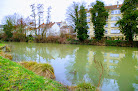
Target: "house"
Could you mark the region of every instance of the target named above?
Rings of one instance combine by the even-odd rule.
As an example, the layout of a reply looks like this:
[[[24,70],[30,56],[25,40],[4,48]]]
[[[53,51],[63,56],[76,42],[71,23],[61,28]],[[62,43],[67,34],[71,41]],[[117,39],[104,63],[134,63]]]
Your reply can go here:
[[[61,35],[62,34],[70,34],[74,33],[74,29],[70,26],[69,27],[65,21],[64,22],[62,21],[60,22],[56,22],[57,24],[60,28]]]
[[[37,33],[38,35],[42,35],[43,34],[47,36],[45,37],[52,36],[60,36],[61,32],[60,34],[60,28],[57,23],[53,22],[55,23],[50,22],[49,24],[44,24],[44,23],[40,25],[40,30],[38,29]]]
[[[3,29],[4,25],[0,25],[0,34],[4,33]]]
[[[57,24],[60,28],[64,26],[68,26],[67,25],[66,21],[62,21],[60,22],[56,22]]]
[[[105,30],[104,37],[111,37],[115,39],[125,39],[125,38],[124,34],[122,34],[119,28],[119,25],[115,25],[118,20],[121,19],[122,15],[120,9],[122,5],[122,4],[119,5],[118,3],[117,5],[105,6],[106,9],[110,11],[108,12],[109,14],[108,18],[106,22],[106,25],[104,27]],[[91,21],[91,15],[89,10],[87,10],[87,21],[89,29],[88,30],[87,34],[89,35],[89,39],[93,38],[94,36],[94,32],[93,23]],[[138,40],[138,36],[134,36],[134,40]]]
[[[71,36],[74,32],[74,30],[72,26],[63,26],[60,28],[61,34],[71,34]]]
[[[70,33],[69,28],[68,26],[62,26],[60,29],[61,34],[69,34]]]

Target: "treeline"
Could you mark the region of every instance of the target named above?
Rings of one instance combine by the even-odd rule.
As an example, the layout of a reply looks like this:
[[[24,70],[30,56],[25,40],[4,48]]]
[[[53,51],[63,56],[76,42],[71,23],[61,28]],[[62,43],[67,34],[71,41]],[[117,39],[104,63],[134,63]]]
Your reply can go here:
[[[106,26],[106,19],[107,19],[109,15],[108,11],[110,10],[106,10],[105,7],[104,3],[99,0],[96,0],[96,3],[92,3],[89,11],[88,9],[87,9],[84,3],[80,4],[79,2],[73,2],[71,6],[68,7],[67,12],[67,19],[74,28],[76,30],[77,34],[77,38],[81,41],[83,41],[87,39],[88,37],[88,28],[86,20],[87,18],[86,13],[89,12],[91,13],[91,21],[90,21],[93,25],[93,27],[96,41],[97,40],[101,40],[103,38],[105,30],[104,27],[105,24]],[[137,1],[133,0],[124,0],[123,4],[120,10],[121,10],[122,15],[122,19],[119,20],[116,24],[116,25],[118,24],[121,31],[125,36],[127,41],[133,41],[134,34],[138,34],[137,27],[138,24],[137,19],[138,14],[137,5]]]
[[[40,30],[40,27],[39,27],[43,22],[44,24],[43,19],[44,21],[43,17],[44,9],[43,4],[36,4],[38,5],[33,4],[31,5],[30,6],[31,10],[32,9],[31,13],[32,11],[31,15],[26,18],[25,18],[22,16],[16,13],[12,14],[14,15],[9,15],[4,17],[2,23],[3,21],[3,31],[1,31],[0,35],[0,39],[4,40],[5,41],[27,41],[29,37],[37,37],[38,33],[40,36],[40,32],[39,30],[37,34],[37,29]],[[26,33],[31,33],[29,34],[31,35],[27,36],[28,34]]]
[[[88,33],[87,15],[87,11],[91,13],[91,21],[89,21],[93,23],[95,38],[98,41],[103,39],[104,33],[105,32],[104,25],[106,25],[106,20],[108,17],[108,10],[105,9],[105,7],[104,3],[98,0],[95,2],[97,3],[92,3],[90,10],[87,9],[85,4],[84,3],[74,2],[67,8],[67,20],[72,27],[73,27],[77,34],[76,34],[78,39],[82,42],[85,40],[87,40],[89,36]],[[17,14],[6,16],[4,22],[4,30],[3,28],[4,33],[2,34],[0,34],[0,38],[7,41],[27,41],[29,40],[27,39],[35,40],[33,39],[40,40],[44,39],[44,41],[46,37],[42,32],[42,36],[40,33],[40,28],[39,26],[41,25],[43,16],[43,8],[44,10],[43,4],[38,4],[36,7],[35,4],[33,4],[31,5],[32,13],[29,17],[25,19],[21,16]],[[122,15],[122,19],[121,19],[115,24],[118,24],[121,31],[125,36],[128,41],[133,41],[133,38],[134,34],[138,34],[137,27],[138,24],[137,19],[138,13],[137,6],[137,2],[134,0],[124,0],[124,2],[120,10],[121,10]],[[29,35],[29,37],[27,38],[26,34],[29,30],[29,32],[34,32],[35,34],[35,36]],[[58,40],[65,40],[65,38],[63,39],[58,38],[60,39]],[[46,29],[45,27],[43,31],[46,31],[47,27]],[[49,21],[48,17],[47,20],[48,21]],[[36,12],[37,9],[37,14]],[[38,29],[38,34],[37,32]],[[37,23],[38,21],[38,25]],[[62,35],[61,37],[63,37]]]

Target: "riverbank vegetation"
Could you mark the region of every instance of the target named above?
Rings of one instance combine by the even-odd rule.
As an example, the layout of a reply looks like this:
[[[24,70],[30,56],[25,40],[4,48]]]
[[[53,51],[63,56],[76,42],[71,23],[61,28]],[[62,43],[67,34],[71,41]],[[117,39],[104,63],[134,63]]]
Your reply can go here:
[[[32,61],[26,62],[28,61],[20,62],[17,63],[10,60],[12,60],[12,55],[2,51],[0,53],[0,86],[0,90],[36,90],[41,91],[46,90],[63,91],[73,91],[88,90],[95,91],[95,87],[92,84],[88,83],[81,83],[76,86],[66,86],[54,80],[55,78],[54,71],[53,67],[49,64],[43,63],[39,63]],[[4,46],[6,45],[2,44],[0,45]],[[88,84],[90,85],[87,85]]]
[[[34,72],[38,75],[48,78],[54,79],[55,78],[54,71],[53,67],[49,64],[39,63],[32,61],[28,61],[30,62],[20,62],[21,66],[22,65],[29,70],[33,71]]]
[[[51,65],[47,64],[39,64],[35,62],[29,62],[17,63],[4,58],[0,56],[0,79],[0,90],[26,90],[33,91],[31,90],[44,91],[50,90],[59,91],[77,91],[86,90],[95,91],[96,88],[89,83],[81,83],[76,86],[65,86],[62,84],[54,80],[50,79],[51,77],[47,75],[45,77],[44,75],[50,73],[44,73],[48,70],[52,71],[53,72],[53,69]],[[37,71],[35,71],[35,73],[31,71],[29,71],[33,69],[34,69],[33,71],[37,69]],[[39,75],[34,74],[36,73],[39,74]],[[40,74],[42,76],[39,76]],[[53,73],[51,74],[53,75]],[[21,66],[22,65],[24,66]],[[30,70],[27,70],[28,69]]]
[[[45,78],[41,76],[36,75],[35,73],[26,69],[22,66],[18,64],[15,62],[13,62],[0,56],[0,74],[1,72],[0,76],[1,80],[0,78],[0,90],[23,90],[28,91],[28,90],[30,91],[35,90],[39,91],[46,90],[55,90],[55,91],[59,90],[63,91],[67,89],[66,87],[58,82],[47,78]]]

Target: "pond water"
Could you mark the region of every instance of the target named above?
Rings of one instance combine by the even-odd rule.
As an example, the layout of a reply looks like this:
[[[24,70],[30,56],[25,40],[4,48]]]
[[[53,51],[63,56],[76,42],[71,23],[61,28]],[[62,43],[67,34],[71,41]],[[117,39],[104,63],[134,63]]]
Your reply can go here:
[[[103,91],[138,91],[138,48],[118,47],[95,46],[89,45],[76,45],[60,44],[40,43],[8,43],[11,47],[12,50],[11,54],[13,55],[13,61],[30,61],[30,60],[42,63],[49,63],[53,66],[56,78],[56,80],[66,85],[72,86],[82,82],[89,82],[93,84],[94,86],[98,87]]]

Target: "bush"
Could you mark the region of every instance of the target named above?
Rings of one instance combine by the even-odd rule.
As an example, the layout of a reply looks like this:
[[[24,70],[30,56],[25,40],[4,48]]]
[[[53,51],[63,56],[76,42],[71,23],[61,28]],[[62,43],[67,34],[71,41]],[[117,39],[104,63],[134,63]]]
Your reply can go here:
[[[106,40],[106,45],[111,46],[118,46],[119,44],[120,43],[123,41],[119,40]]]
[[[25,34],[19,33],[13,33],[13,35],[11,39],[13,40],[11,41],[20,42],[25,42],[27,39]]]
[[[86,90],[87,89],[93,91],[95,91],[95,87],[94,86],[93,87],[91,83],[87,83],[83,82],[85,83],[81,83],[76,86],[84,90],[85,89]]]
[[[50,36],[46,38],[46,42],[51,43],[59,43],[59,41],[60,37],[58,36]]]
[[[31,35],[28,36],[26,41],[30,42],[34,42],[35,38]]]

